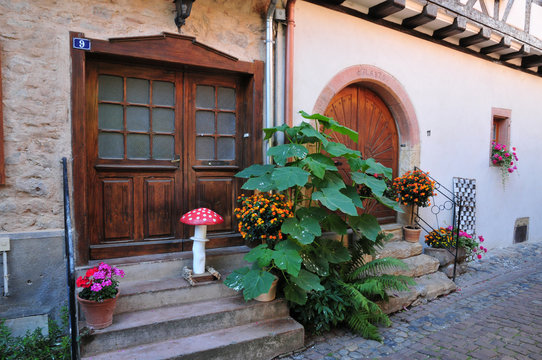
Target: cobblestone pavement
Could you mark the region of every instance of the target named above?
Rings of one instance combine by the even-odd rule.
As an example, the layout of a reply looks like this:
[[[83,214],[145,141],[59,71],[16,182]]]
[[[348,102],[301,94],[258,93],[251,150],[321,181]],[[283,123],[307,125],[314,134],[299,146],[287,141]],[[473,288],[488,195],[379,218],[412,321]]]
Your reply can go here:
[[[364,339],[345,330],[336,330],[319,337],[308,338],[306,350],[283,356],[280,360],[353,359],[501,359],[542,359],[542,243],[518,244],[507,248],[492,250],[480,261],[469,264],[469,271],[455,279],[459,291],[391,316],[393,326],[381,329],[382,343]]]

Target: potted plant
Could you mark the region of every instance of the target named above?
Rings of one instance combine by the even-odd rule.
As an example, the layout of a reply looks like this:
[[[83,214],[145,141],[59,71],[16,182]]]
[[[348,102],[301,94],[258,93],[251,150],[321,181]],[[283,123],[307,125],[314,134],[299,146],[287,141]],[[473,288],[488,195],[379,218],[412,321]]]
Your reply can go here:
[[[451,264],[454,260],[455,256],[455,248],[457,243],[458,263],[482,258],[482,254],[487,252],[487,248],[480,244],[485,241],[482,235],[475,237],[459,229],[450,226],[446,228],[442,227],[434,230],[425,236],[425,243],[430,247],[425,249],[425,253],[438,259],[441,265],[444,266]],[[447,251],[446,249],[452,250]]]
[[[434,189],[435,182],[430,179],[428,174],[419,169],[406,172],[403,176],[395,178],[393,182],[393,188],[397,196],[395,200],[404,205],[410,206],[410,224],[403,227],[405,240],[412,242],[418,242],[421,231],[421,228],[415,224],[414,217],[415,207],[425,207],[430,206],[430,197],[435,196]]]
[[[112,324],[112,319],[119,291],[118,287],[119,283],[117,277],[124,277],[124,271],[102,262],[96,267],[91,268],[87,270],[85,276],[80,276],[76,281],[77,286],[83,289],[77,294],[77,298],[85,317],[86,322],[89,327],[96,329],[102,329]]]
[[[490,159],[493,165],[499,167],[501,171],[501,175],[503,186],[505,185],[505,182],[509,174],[510,174],[517,170],[517,164],[518,158],[516,152],[516,148],[512,146],[512,151],[507,149],[506,145],[497,143],[496,141],[492,141],[491,155]]]

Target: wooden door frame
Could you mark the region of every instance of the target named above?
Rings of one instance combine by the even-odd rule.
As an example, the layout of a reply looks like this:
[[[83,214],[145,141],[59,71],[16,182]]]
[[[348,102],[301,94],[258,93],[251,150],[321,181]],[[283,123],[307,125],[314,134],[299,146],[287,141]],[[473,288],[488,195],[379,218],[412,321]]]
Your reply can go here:
[[[115,38],[107,40],[91,39],[91,50],[85,51],[71,47],[71,63],[72,67],[71,90],[72,150],[73,211],[76,245],[76,265],[86,265],[89,260],[89,242],[86,236],[89,227],[87,197],[89,186],[86,173],[87,165],[85,124],[86,116],[86,62],[90,59],[120,59],[126,61],[155,64],[164,63],[175,66],[184,66],[190,69],[204,70],[220,70],[239,75],[247,80],[247,111],[246,118],[250,124],[251,141],[248,145],[247,158],[243,159],[243,165],[254,163],[262,159],[262,124],[264,63],[260,61],[246,62],[200,43],[193,37],[167,33],[161,35],[123,38]],[[70,46],[75,38],[85,38],[84,33],[70,32]]]

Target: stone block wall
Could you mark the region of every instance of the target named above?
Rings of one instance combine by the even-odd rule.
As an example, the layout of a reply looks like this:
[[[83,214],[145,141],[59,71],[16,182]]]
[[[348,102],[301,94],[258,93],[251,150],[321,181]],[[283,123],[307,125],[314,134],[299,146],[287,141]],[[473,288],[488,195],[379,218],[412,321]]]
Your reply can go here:
[[[63,228],[61,167],[60,160],[64,155],[70,160],[72,147],[70,106],[71,100],[70,48],[69,31],[81,32],[91,38],[107,39],[117,37],[155,35],[163,32],[178,33],[174,22],[175,6],[172,0],[102,0],[92,1],[76,0],[66,1],[44,0],[0,0],[0,50],[2,73],[6,176],[6,185],[0,188],[0,233]],[[264,44],[266,0],[235,1],[215,0],[199,0],[194,3],[191,14],[182,30],[182,34],[195,37],[200,42],[246,61],[264,60]]]

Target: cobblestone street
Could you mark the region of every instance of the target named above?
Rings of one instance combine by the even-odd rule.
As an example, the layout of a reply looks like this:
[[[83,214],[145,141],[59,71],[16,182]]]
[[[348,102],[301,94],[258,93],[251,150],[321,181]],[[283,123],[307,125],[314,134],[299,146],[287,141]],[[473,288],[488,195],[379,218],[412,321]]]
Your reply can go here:
[[[455,280],[459,291],[422,305],[394,314],[391,318],[393,325],[388,328],[382,328],[383,343],[369,341],[344,330],[336,330],[319,337],[308,338],[306,350],[280,358],[289,360],[338,359],[500,359],[542,359],[542,243],[518,244],[507,248],[490,251],[483,260],[470,264],[468,272]]]

